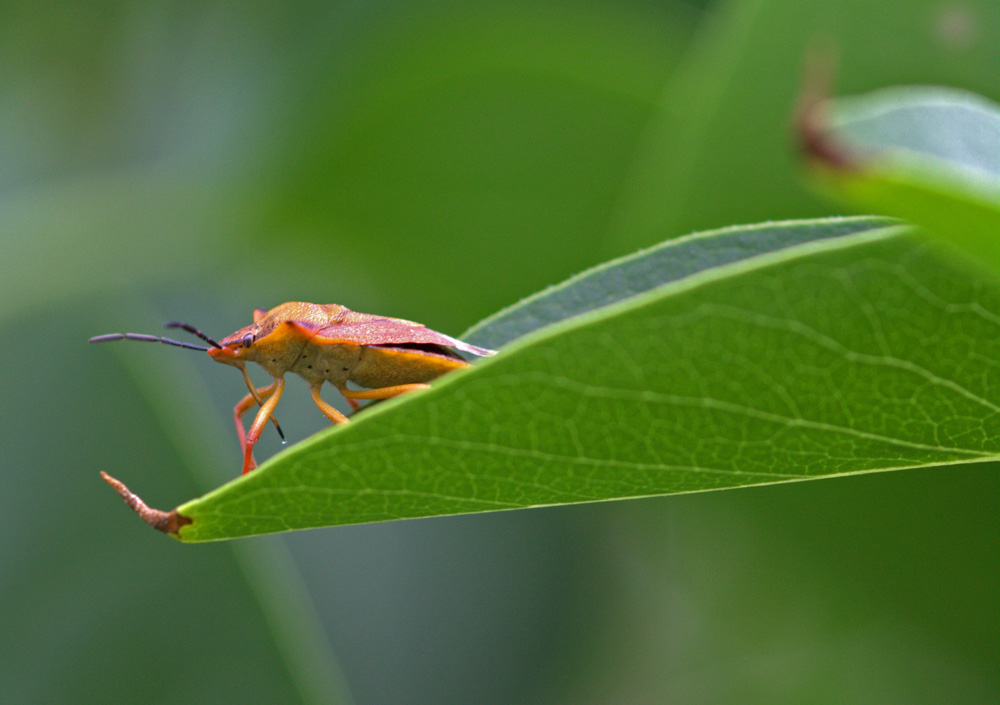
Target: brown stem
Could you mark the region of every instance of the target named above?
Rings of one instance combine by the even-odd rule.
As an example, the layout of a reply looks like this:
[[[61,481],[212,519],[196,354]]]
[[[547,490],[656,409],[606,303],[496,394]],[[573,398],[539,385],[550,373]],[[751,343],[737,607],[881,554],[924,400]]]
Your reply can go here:
[[[137,495],[132,492],[120,481],[101,470],[101,476],[107,483],[113,487],[131,509],[144,521],[152,527],[162,532],[177,535],[180,527],[192,523],[192,520],[177,513],[176,509],[167,512],[149,507]]]

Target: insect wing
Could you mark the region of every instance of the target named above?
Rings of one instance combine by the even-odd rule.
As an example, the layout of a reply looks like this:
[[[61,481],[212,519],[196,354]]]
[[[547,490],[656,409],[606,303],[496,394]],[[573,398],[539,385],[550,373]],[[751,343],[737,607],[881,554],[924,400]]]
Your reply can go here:
[[[379,317],[368,321],[356,323],[331,324],[318,330],[312,340],[322,344],[351,343],[365,345],[420,344],[430,344],[456,348],[469,353],[481,356],[494,355],[494,351],[477,347],[419,325],[415,325],[410,322],[396,319]]]

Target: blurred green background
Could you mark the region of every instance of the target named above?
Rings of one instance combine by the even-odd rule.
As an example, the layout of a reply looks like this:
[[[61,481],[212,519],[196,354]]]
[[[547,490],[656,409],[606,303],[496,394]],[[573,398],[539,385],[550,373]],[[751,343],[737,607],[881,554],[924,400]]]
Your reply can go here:
[[[236,475],[240,461],[230,414],[243,389],[239,375],[193,353],[156,345],[87,346],[88,336],[115,331],[157,332],[165,320],[184,319],[219,337],[249,322],[252,309],[294,300],[343,303],[356,310],[411,318],[453,335],[506,304],[591,265],[694,229],[844,212],[811,194],[797,170],[787,128],[806,51],[819,43],[839,49],[838,93],[856,93],[892,84],[937,83],[966,88],[1000,101],[1000,5],[994,0],[821,0],[185,3],[157,1],[0,5],[0,318],[6,371],[0,409],[3,479],[0,506],[0,703],[118,702],[595,703],[1000,703],[1000,525],[995,514],[1000,481],[995,465],[959,466],[658,499],[360,526],[202,546],[182,546],[143,527],[98,478],[98,469],[117,475],[156,506],[170,508]],[[326,426],[296,379],[277,410],[292,442]],[[257,458],[281,449],[268,430]]]

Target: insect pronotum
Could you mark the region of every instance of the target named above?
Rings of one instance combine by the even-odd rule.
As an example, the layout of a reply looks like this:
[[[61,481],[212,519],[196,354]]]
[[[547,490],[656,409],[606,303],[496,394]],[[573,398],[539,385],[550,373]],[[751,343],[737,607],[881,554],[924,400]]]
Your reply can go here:
[[[207,352],[214,360],[239,368],[249,391],[234,407],[234,420],[243,456],[243,475],[255,468],[253,448],[270,418],[281,434],[273,413],[283,391],[285,373],[292,372],[304,378],[310,385],[313,401],[323,414],[335,424],[348,423],[348,418],[321,398],[320,391],[324,381],[333,384],[355,410],[360,400],[384,399],[427,387],[428,382],[448,372],[470,366],[454,349],[480,356],[494,355],[493,351],[474,346],[407,320],[354,312],[341,305],[288,302],[270,310],[256,309],[252,323],[217,342],[192,326],[178,322],[167,323],[165,327],[183,329],[208,343],[203,346],[145,334],[115,333],[90,338],[91,343],[124,340],[156,342]],[[246,370],[246,362],[256,362],[275,379],[272,383],[259,388],[254,386]],[[244,430],[243,417],[254,404],[261,406],[249,430]],[[366,390],[348,389],[348,381]]]

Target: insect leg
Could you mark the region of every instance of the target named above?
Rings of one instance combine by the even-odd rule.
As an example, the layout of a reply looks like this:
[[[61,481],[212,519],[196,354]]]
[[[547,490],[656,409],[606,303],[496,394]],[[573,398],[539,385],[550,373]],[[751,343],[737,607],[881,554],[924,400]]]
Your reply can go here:
[[[413,383],[358,391],[345,388],[341,388],[340,391],[348,400],[355,399],[387,399],[407,392],[430,388],[429,385],[421,383]]]
[[[274,390],[275,384],[271,384],[255,390],[258,396],[256,399],[253,393],[249,393],[242,398],[234,407],[234,416],[235,424],[241,451],[245,449],[246,432],[244,426],[242,418],[251,407],[258,403],[263,404],[263,400],[272,394]],[[271,419],[277,427],[277,422],[272,415]]]
[[[262,431],[272,413],[282,394],[284,386],[284,378],[278,377],[274,382],[270,398],[266,401],[257,414],[251,428],[246,436],[244,450],[244,461],[242,474],[246,474],[256,467],[252,453],[253,447],[259,438]]]
[[[273,383],[262,388],[260,390],[256,389],[250,378],[245,366],[240,367],[243,378],[251,396],[258,405],[263,406],[264,402],[262,397],[265,397],[273,391]],[[249,406],[238,415],[236,420],[238,437],[240,440],[241,450],[244,445],[244,432],[241,417],[249,407]],[[285,441],[285,436],[276,418],[272,415],[271,420],[283,442]],[[239,402],[234,410],[234,415],[237,409],[244,403],[249,404],[245,398]],[[268,390],[265,394],[264,390]]]
[[[343,414],[335,408],[323,400],[320,395],[321,384],[310,387],[313,400],[322,413],[334,423],[339,424],[348,423],[349,419]]]

